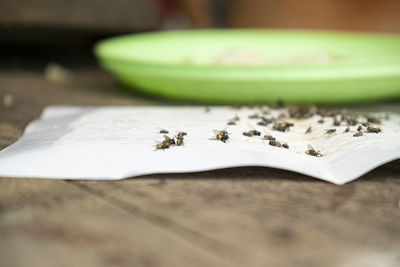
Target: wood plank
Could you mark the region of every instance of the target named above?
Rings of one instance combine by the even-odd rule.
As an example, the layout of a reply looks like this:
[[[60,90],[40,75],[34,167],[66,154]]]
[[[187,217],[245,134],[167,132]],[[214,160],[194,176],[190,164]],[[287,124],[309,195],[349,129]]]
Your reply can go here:
[[[373,252],[384,255],[393,260],[399,251],[397,247],[400,236],[400,226],[396,223],[400,218],[398,203],[400,194],[400,176],[398,171],[378,170],[369,174],[359,181],[342,186],[338,186],[318,181],[289,172],[265,168],[240,168],[231,170],[224,170],[194,174],[154,175],[144,178],[126,180],[119,182],[75,182],[88,188],[97,194],[102,194],[105,199],[118,202],[122,205],[133,206],[142,213],[170,220],[181,227],[192,229],[226,244],[232,244],[241,251],[240,257],[253,266],[268,264],[275,266],[289,266],[297,262],[307,262],[308,266],[336,266]],[[315,255],[315,247],[318,247],[318,255]]]
[[[159,225],[148,223],[147,220],[111,203],[99,196],[89,193],[64,181],[17,179],[0,179],[0,266],[146,266],[228,266],[228,259],[223,258],[210,249],[206,249]]]

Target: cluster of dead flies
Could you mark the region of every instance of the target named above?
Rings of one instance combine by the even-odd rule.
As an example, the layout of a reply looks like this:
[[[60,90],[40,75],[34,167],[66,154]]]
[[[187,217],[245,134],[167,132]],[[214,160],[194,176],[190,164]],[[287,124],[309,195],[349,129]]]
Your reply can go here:
[[[164,140],[158,144],[156,146],[156,150],[161,150],[170,148],[172,146],[183,146],[184,144],[184,136],[188,135],[187,134],[186,132],[180,132],[173,138],[171,138],[166,135],[164,135]],[[163,129],[159,131],[162,134],[168,134],[169,132],[167,130]]]
[[[331,110],[318,108],[314,105],[308,106],[285,106],[280,100],[275,106],[260,106],[260,113],[255,113],[247,117],[250,119],[258,119],[257,125],[264,126],[272,125],[272,129],[276,131],[287,132],[295,124],[284,120],[285,118],[298,119],[307,119],[316,116],[321,116],[317,122],[322,124],[327,120],[331,119],[333,128],[327,129],[325,134],[330,135],[338,131],[333,127],[347,125],[343,133],[352,133],[353,137],[359,137],[366,133],[380,133],[382,129],[373,125],[376,124],[381,124],[381,119],[370,115],[365,115],[366,121],[360,121],[361,115],[354,112],[350,112],[345,110]],[[175,145],[183,145],[183,137],[187,133],[179,132],[175,139],[164,136],[164,141],[157,145],[157,149],[165,149]],[[285,142],[278,141],[276,138],[269,134],[265,134],[262,139],[268,141],[268,145],[289,149],[289,145]],[[218,140],[225,143],[228,141],[230,133],[225,130],[214,130],[215,137],[214,140]],[[309,144],[305,153],[312,156],[321,157],[321,152],[316,150]],[[268,117],[271,109],[282,109],[287,108],[288,113],[281,113],[276,117]],[[261,136],[261,132],[254,129],[243,132],[243,135],[248,137]],[[240,119],[237,115],[233,118],[228,120],[227,125],[236,125]],[[305,132],[305,134],[311,134],[312,128],[310,125]],[[355,132],[349,127],[357,127]],[[165,130],[161,130],[160,133],[169,133]],[[210,108],[206,108],[206,112],[210,112]],[[238,106],[234,107],[238,109],[242,107]]]

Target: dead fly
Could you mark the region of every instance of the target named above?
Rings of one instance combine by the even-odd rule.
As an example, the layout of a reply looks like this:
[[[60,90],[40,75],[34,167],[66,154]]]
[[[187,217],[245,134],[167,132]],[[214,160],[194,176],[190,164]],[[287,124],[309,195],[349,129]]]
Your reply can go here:
[[[266,126],[271,123],[274,122],[274,119],[272,118],[261,117],[261,121],[256,124],[263,126]]]
[[[368,122],[364,122],[360,124],[365,127],[371,126],[370,125],[370,123]]]
[[[363,132],[359,131],[355,133],[354,132],[353,137],[358,137],[363,136]]]
[[[162,141],[171,145],[174,145],[175,144],[175,140],[174,139],[169,137],[165,135],[164,136],[164,141]]]
[[[319,122],[317,123],[323,124],[324,123],[324,119],[322,118],[316,122]]]
[[[249,119],[258,119],[260,117],[259,114],[255,113],[253,114],[248,116]]]
[[[349,117],[351,118],[347,118],[346,121],[348,125],[353,126],[357,125],[358,124],[358,120],[354,117]]]
[[[170,132],[168,130],[162,129],[162,131],[161,129],[159,133],[162,134],[167,134]]]
[[[160,143],[156,145],[156,150],[164,149],[168,149],[169,148],[173,145],[175,145],[175,140],[165,135],[164,136],[164,140]]]
[[[318,110],[316,107],[317,106],[290,106],[288,109],[289,115],[291,118],[302,119],[309,118],[316,114]]]
[[[337,115],[337,111],[329,109],[325,109],[322,108],[318,109],[317,110],[317,114],[318,114],[322,117],[333,117]]]
[[[156,146],[156,150],[160,150],[167,149],[171,146],[169,143],[160,142],[162,143],[157,144]]]
[[[371,123],[377,124],[381,124],[381,119],[376,117],[371,116],[367,116],[367,121]]]
[[[277,147],[281,147],[283,145],[278,141],[274,140],[270,140],[269,143],[269,145]]]
[[[214,130],[214,132],[215,136],[216,134],[215,139],[221,141],[225,143],[229,138],[229,133],[225,130],[220,131],[218,130]]]
[[[334,128],[326,130],[326,134],[330,135],[336,132],[336,129],[332,129]]]
[[[377,133],[381,132],[381,128],[377,127],[368,126],[367,129],[368,132],[371,133]]]
[[[310,145],[308,145],[308,148],[306,152],[305,153],[309,155],[317,157],[321,157],[323,155],[318,151],[317,151]]]
[[[312,128],[313,127],[309,126],[306,131],[305,134],[310,134],[312,132]]]
[[[186,132],[179,132],[176,137],[176,141],[177,139],[176,144],[178,146],[180,146],[184,145],[184,136],[188,135],[187,134]]]
[[[273,129],[273,130],[282,131],[280,132],[285,132],[289,130],[291,126],[292,128],[294,125],[293,123],[285,122],[278,122],[274,124]]]
[[[228,121],[227,125],[236,125],[236,122],[232,120]]]
[[[362,131],[362,126],[360,124],[357,128],[357,131]]]
[[[262,133],[254,129],[252,130],[250,130],[246,132],[243,132],[243,135],[249,137],[256,136],[260,136],[261,134]]]
[[[347,127],[344,131],[344,133],[346,133],[350,131],[350,127],[348,125]]]
[[[276,138],[269,134],[265,134],[263,138],[265,140],[272,140],[272,141],[276,140]]]
[[[289,145],[287,143],[283,143],[282,146],[283,147],[287,149],[289,149]]]

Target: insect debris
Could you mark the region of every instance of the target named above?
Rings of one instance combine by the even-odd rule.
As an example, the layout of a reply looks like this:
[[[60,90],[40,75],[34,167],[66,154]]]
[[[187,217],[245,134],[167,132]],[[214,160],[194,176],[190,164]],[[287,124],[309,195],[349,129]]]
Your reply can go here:
[[[362,126],[360,124],[357,128],[357,131],[362,131]]]
[[[323,155],[319,152],[321,151],[317,151],[310,145],[308,145],[308,148],[306,152],[305,153],[309,155],[317,157],[322,157]]]
[[[158,132],[161,134],[167,134],[170,132],[167,130],[163,129]]]
[[[350,127],[348,125],[344,131],[344,133],[346,133],[350,131]]]
[[[354,136],[352,137],[358,137],[363,136],[363,132],[359,131],[358,131],[352,135]]]
[[[305,134],[310,134],[312,132],[312,128],[313,127],[309,126],[306,131]]]

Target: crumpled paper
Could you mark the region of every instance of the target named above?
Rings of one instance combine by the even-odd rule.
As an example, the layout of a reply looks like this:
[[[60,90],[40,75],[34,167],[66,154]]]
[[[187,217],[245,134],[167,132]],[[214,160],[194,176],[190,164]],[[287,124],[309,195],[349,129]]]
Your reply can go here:
[[[344,132],[347,125],[335,126],[336,132],[327,135],[326,130],[332,128],[332,118],[324,118],[324,123],[317,123],[321,118],[317,116],[302,120],[284,119],[295,124],[286,132],[274,131],[271,126],[261,126],[256,123],[260,120],[248,118],[255,113],[262,115],[261,110],[254,108],[210,107],[160,107],[156,106],[138,107],[83,107],[54,106],[46,108],[39,119],[29,124],[23,136],[15,143],[0,152],[0,177],[30,177],[64,179],[119,179],[148,174],[194,172],[231,167],[248,166],[263,166],[283,169],[301,173],[337,184],[344,184],[387,162],[400,158],[400,116],[396,114],[377,114],[388,118],[381,121],[382,132],[377,134],[364,132],[363,136],[354,137],[357,126],[352,126],[350,132]],[[164,140],[164,135],[159,132],[163,129],[170,131],[166,135],[172,138],[182,131],[187,133],[183,146],[172,146],[168,149],[157,150],[156,145]],[[279,142],[288,144],[289,149],[269,145],[269,141],[262,138],[266,134],[273,135]],[[227,143],[216,140],[215,130],[225,130],[230,134]],[[305,153],[310,145],[321,152],[322,157],[314,157]],[[261,136],[246,137],[242,133],[254,129],[261,131]],[[226,123],[237,115],[240,119],[234,126]],[[313,129],[311,133],[304,134],[310,125]],[[282,111],[270,110],[270,114]]]

